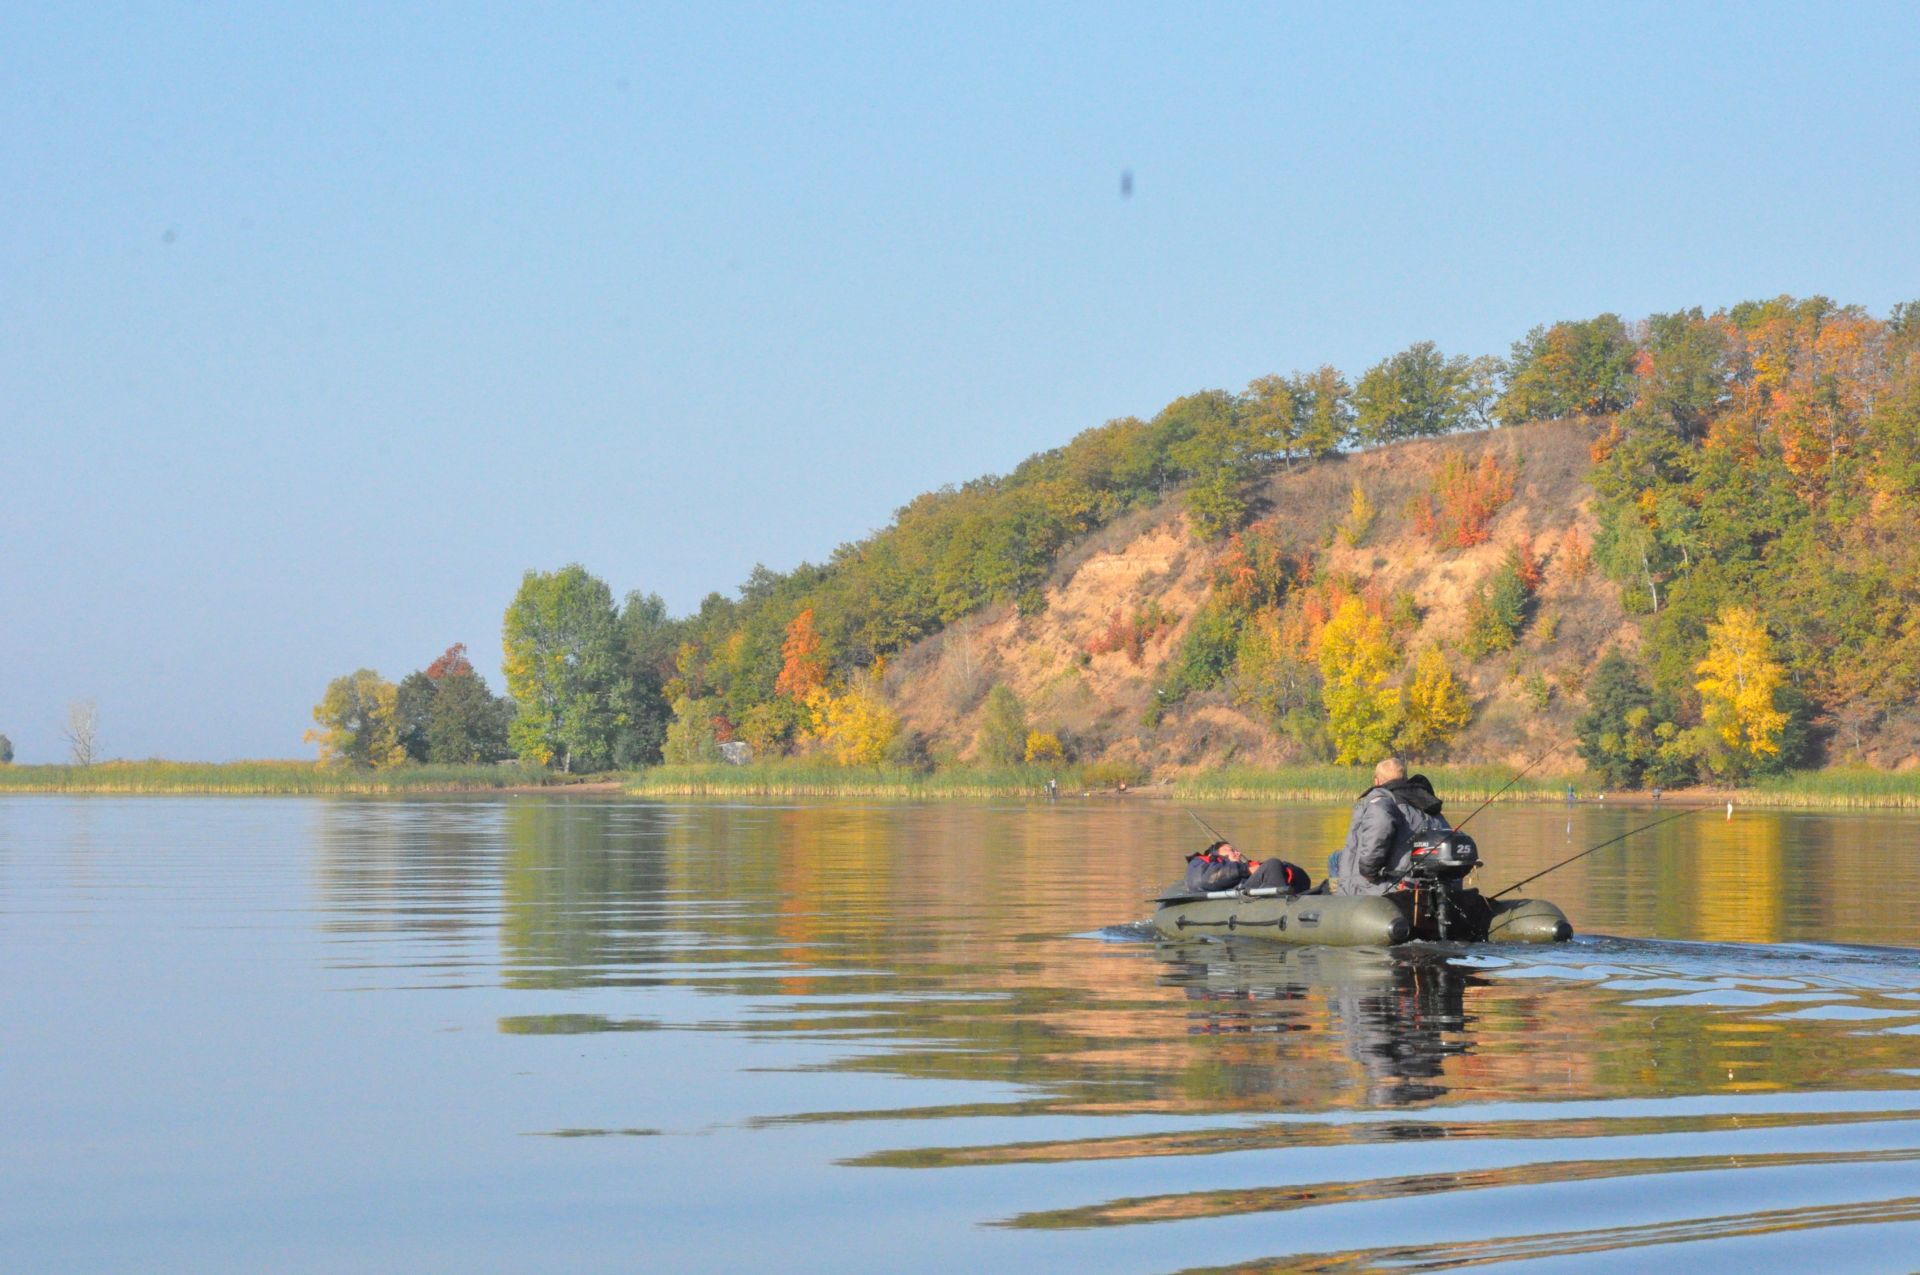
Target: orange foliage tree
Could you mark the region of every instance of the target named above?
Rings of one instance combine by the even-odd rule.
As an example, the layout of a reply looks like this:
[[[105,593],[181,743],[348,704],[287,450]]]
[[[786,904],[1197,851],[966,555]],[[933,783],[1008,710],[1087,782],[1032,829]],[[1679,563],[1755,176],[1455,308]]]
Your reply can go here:
[[[809,607],[799,612],[789,624],[782,650],[784,664],[775,682],[775,693],[803,702],[825,683],[828,666],[820,637],[815,626],[813,608]]]
[[[1456,453],[1446,457],[1433,479],[1429,494],[1415,506],[1415,528],[1442,548],[1467,548],[1487,541],[1493,516],[1513,498],[1517,470],[1502,465],[1491,452],[1484,454],[1477,465],[1470,465]]]

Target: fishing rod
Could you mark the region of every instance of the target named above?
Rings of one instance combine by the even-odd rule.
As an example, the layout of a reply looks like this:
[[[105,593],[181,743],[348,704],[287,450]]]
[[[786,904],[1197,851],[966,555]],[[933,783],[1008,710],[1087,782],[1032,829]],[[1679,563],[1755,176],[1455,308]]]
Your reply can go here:
[[[1182,808],[1198,824],[1217,842],[1223,842],[1228,840],[1203,819],[1190,809]]]
[[[1615,836],[1508,886],[1488,897],[1489,901],[1495,899],[1596,851],[1663,824],[1698,813],[1698,807],[1675,813]]]
[[[1454,826],[1455,831],[1462,829],[1474,817],[1543,761],[1554,751],[1557,745],[1551,745],[1542,752],[1471,813]]]

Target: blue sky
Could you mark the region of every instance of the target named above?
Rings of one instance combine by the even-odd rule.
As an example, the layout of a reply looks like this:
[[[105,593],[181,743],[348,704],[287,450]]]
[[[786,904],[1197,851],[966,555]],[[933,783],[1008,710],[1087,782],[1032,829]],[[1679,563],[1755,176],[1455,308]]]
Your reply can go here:
[[[1919,9],[1912,6],[815,7],[381,6],[9,6],[0,11],[0,725],[26,761],[60,760],[66,703],[95,698],[108,755],[213,758],[312,755],[299,739],[327,679],[365,665],[396,678],[465,640],[498,688],[499,619],[524,570],[580,561],[614,587],[660,592],[679,613],[760,563],[783,569],[868,533],[919,490],[998,470],[1116,415],[1149,414],[1177,394],[1330,361],[1354,372],[1418,339],[1461,353],[1500,352],[1538,321],[1819,292],[1875,310],[1920,296]]]

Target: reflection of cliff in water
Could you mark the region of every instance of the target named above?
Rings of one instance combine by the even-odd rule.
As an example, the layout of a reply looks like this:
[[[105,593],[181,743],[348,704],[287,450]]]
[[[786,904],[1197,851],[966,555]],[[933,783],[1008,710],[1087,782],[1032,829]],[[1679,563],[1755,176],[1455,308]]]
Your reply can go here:
[[[1390,1106],[1430,1101],[1445,1094],[1445,1059],[1472,1053],[1465,1002],[1467,989],[1487,980],[1431,951],[1354,948],[1287,947],[1229,943],[1162,945],[1156,955],[1170,967],[1162,981],[1180,988],[1198,1008],[1188,1029],[1191,1035],[1245,1035],[1323,1031],[1339,1039],[1346,1056],[1359,1067],[1368,1104]],[[1293,1048],[1283,1041],[1275,1041],[1276,1052]]]

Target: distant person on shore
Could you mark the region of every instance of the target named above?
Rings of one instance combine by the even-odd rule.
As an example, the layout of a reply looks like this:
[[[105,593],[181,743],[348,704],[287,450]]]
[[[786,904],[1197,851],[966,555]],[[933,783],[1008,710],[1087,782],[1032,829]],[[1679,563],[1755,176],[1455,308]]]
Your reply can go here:
[[[1420,833],[1451,828],[1442,815],[1443,804],[1424,775],[1408,776],[1403,760],[1388,756],[1375,767],[1372,786],[1355,805],[1345,844],[1329,865],[1339,894],[1384,895],[1397,887],[1411,864],[1411,840]]]
[[[1191,893],[1204,893],[1237,888],[1248,890],[1272,888],[1294,893],[1304,892],[1312,885],[1309,875],[1298,866],[1277,858],[1260,861],[1248,861],[1229,841],[1215,841],[1200,853],[1188,856],[1184,887]]]

